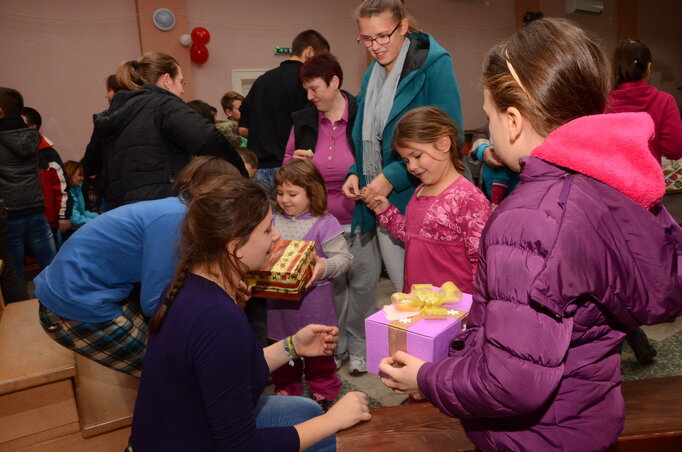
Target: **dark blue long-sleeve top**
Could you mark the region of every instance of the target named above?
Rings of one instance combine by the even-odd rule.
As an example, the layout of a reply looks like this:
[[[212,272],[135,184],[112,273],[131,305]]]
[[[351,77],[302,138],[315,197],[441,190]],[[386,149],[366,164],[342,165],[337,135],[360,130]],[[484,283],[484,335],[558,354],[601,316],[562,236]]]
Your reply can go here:
[[[159,333],[150,337],[142,371],[142,377],[134,414],[132,430],[132,444],[135,452],[156,451],[252,451],[299,451],[299,437],[294,427],[256,429],[254,409],[268,378],[268,369],[263,352],[243,312],[229,295],[214,283],[197,275],[190,274],[168,312]]]

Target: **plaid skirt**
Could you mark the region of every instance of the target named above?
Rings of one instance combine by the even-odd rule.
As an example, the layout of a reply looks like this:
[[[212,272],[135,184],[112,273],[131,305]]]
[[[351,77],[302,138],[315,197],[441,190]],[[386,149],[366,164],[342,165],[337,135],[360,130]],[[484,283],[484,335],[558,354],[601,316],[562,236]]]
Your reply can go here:
[[[85,357],[111,368],[139,378],[147,342],[147,324],[140,307],[138,303],[129,298],[122,304],[123,314],[109,322],[93,323],[82,322],[66,319],[62,317],[40,304],[39,314],[42,327],[51,338],[61,345]]]

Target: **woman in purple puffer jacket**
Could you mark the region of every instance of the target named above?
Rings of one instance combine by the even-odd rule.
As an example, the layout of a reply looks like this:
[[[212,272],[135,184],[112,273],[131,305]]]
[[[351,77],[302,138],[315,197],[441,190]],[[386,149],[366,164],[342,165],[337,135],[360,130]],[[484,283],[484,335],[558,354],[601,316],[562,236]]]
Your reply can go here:
[[[530,24],[487,54],[483,75],[484,105],[498,156],[511,168],[521,172],[518,188],[496,209],[481,238],[477,279],[467,330],[452,338],[450,357],[431,364],[401,352],[382,360],[383,382],[395,391],[425,398],[447,415],[459,417],[470,438],[480,450],[569,451],[604,450],[615,442],[623,427],[624,413],[618,345],[630,328],[673,319],[682,312],[682,231],[659,202],[665,190],[660,168],[647,147],[655,125],[645,113],[603,114],[608,91],[609,65],[598,45],[573,23],[562,19],[543,19]]]

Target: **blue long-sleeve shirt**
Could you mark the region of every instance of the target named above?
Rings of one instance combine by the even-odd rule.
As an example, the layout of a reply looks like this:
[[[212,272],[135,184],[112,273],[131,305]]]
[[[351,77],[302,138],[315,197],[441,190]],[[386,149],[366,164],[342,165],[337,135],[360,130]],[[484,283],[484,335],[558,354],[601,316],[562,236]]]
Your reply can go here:
[[[256,428],[255,406],[268,380],[268,368],[262,349],[243,312],[229,295],[215,283],[191,273],[169,309],[159,332],[149,338],[135,410],[132,428],[132,446],[136,452],[159,451],[298,451],[300,445],[298,434],[294,427]]]
[[[112,320],[123,313],[119,303],[131,294],[136,285],[140,284],[140,304],[145,315],[150,316],[154,313],[163,289],[170,281],[178,261],[176,246],[180,226],[187,208],[176,196],[158,200],[141,202],[123,206],[99,216],[78,229],[69,240],[64,243],[54,260],[35,279],[36,295],[43,305],[64,318],[84,322],[103,322]]]

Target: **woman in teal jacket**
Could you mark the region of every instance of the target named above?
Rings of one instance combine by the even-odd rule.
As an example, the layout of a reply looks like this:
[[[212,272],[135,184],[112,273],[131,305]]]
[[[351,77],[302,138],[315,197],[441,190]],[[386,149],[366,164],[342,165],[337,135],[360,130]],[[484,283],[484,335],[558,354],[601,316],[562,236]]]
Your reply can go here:
[[[411,109],[429,105],[441,108],[462,128],[462,115],[459,89],[454,73],[451,56],[430,36],[411,27],[402,0],[365,0],[357,10],[359,34],[357,40],[375,60],[366,71],[358,100],[358,112],[353,132],[356,152],[356,163],[351,166],[343,191],[347,197],[357,201],[351,228],[351,246],[360,247],[367,267],[355,285],[358,292],[350,298],[356,303],[367,300],[364,307],[355,307],[346,320],[351,358],[351,370],[364,370],[364,326],[360,321],[373,312],[381,257],[396,290],[402,290],[404,258],[404,247],[389,236],[387,229],[377,227],[374,214],[362,202],[383,194],[403,213],[419,181],[408,173],[404,163],[392,146],[393,131],[399,119]],[[362,346],[353,346],[353,337]],[[349,330],[356,323],[358,331]],[[361,347],[362,356],[356,355]]]

